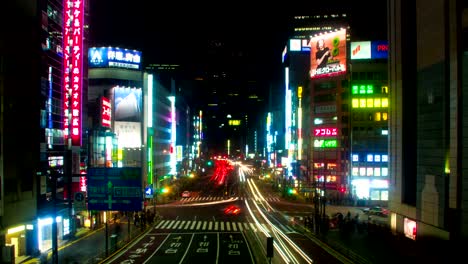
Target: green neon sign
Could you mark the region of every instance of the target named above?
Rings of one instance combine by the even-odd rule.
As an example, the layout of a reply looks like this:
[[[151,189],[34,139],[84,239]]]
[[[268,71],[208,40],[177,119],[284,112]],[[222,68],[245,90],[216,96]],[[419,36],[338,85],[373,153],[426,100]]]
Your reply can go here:
[[[314,142],[314,147],[317,148],[336,148],[338,146],[337,141],[336,139],[322,139],[324,140],[315,139]]]

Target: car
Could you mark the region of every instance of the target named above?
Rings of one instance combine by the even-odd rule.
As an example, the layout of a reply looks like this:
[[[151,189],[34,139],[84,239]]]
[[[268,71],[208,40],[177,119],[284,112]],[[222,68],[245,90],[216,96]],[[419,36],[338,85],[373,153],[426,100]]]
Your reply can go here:
[[[189,191],[186,191],[182,192],[181,196],[184,198],[188,198],[191,197],[191,192]]]
[[[375,206],[371,207],[362,209],[363,213],[366,214],[370,215],[385,216],[383,217],[388,216],[389,211],[386,209],[380,206]]]
[[[234,205],[230,205],[224,209],[224,213],[228,215],[238,215],[241,211],[241,210],[238,206]]]

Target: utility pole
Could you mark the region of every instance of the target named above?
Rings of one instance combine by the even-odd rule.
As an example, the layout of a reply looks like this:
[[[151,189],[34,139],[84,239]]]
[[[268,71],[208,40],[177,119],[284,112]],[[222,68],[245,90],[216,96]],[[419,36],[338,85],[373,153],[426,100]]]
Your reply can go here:
[[[51,177],[51,190],[53,207],[52,222],[52,264],[58,264],[58,234],[56,218],[57,217],[56,206],[56,195],[58,171],[53,170],[50,175]]]

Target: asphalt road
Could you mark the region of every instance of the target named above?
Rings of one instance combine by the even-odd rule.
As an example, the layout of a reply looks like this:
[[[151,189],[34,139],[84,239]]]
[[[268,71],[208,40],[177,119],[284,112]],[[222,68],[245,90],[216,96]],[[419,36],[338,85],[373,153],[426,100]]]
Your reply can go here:
[[[273,236],[275,241],[275,248],[271,264],[288,263],[290,258],[293,263],[351,263],[347,259],[319,241],[314,239],[303,226],[296,216],[300,216],[312,211],[312,207],[304,204],[300,205],[286,201],[274,193],[252,187],[253,182],[240,182],[234,172],[225,187],[229,190],[235,189],[237,195],[232,197],[224,196],[223,192],[214,188],[210,190],[210,182],[197,183],[204,188],[196,191],[196,197],[181,198],[176,202],[169,204],[156,206],[156,210],[163,219],[138,241],[115,256],[108,263],[200,263],[234,263],[238,264],[259,263],[268,263],[266,256],[267,236]],[[237,215],[226,215],[223,210],[230,205],[236,205],[241,208],[241,213]]]

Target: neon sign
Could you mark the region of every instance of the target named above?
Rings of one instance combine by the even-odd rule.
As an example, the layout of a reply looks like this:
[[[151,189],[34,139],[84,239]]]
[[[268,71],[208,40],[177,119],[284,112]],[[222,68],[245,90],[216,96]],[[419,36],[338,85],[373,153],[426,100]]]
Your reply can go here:
[[[104,97],[102,97],[101,102],[101,125],[104,127],[111,127],[111,104],[109,99]]]
[[[320,140],[316,139],[315,141],[314,139],[314,147],[317,148],[336,148],[338,144],[336,139],[330,140]]]
[[[64,43],[63,64],[64,70],[63,74],[64,84],[63,83],[64,91],[63,101],[64,107],[64,129],[65,139],[71,138],[71,142],[73,146],[81,146],[81,128],[82,124],[81,117],[82,83],[83,75],[82,71],[83,59],[83,32],[84,10],[84,1],[80,0],[64,0],[63,4],[64,8],[64,26],[63,39]]]
[[[337,136],[338,134],[338,129],[336,128],[315,128],[314,131],[314,136],[319,137],[333,136]]]

